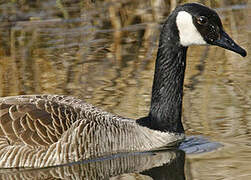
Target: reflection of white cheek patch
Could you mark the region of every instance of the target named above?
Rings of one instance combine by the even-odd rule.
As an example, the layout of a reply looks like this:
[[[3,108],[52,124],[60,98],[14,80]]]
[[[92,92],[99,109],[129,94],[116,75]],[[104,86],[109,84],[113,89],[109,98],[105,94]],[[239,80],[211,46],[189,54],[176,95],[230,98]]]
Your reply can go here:
[[[176,23],[179,31],[180,43],[180,44],[184,46],[195,45],[203,45],[207,44],[203,38],[194,25],[193,22],[192,16],[188,13],[184,11],[180,11],[182,12],[179,12],[176,19]]]

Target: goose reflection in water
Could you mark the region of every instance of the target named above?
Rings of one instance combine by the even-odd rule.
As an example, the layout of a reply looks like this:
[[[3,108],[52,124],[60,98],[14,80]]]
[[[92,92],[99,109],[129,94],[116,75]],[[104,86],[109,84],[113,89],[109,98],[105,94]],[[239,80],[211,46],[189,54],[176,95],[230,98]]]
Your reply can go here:
[[[29,179],[64,179],[68,180],[79,179],[102,180],[106,179],[115,180],[135,180],[133,179],[142,180],[150,180],[154,179],[159,180],[174,179],[181,180],[185,179],[184,171],[185,153],[183,150],[175,150],[170,150],[151,152],[139,153],[121,154],[114,156],[109,157],[90,161],[85,161],[63,166],[51,167],[50,168],[34,169],[27,168],[23,169],[8,169],[10,170],[3,169],[0,173],[0,179],[20,179],[24,180]]]
[[[190,136],[181,144],[179,149],[165,149],[151,152],[131,153],[125,153],[92,160],[87,160],[61,166],[37,169],[28,168],[20,169],[4,169],[0,170],[0,179],[20,179],[24,180],[33,179],[60,179],[73,180],[77,179],[100,180],[108,179],[111,180],[135,180],[133,179],[142,180],[186,180],[184,171],[185,161],[185,154],[193,154],[209,152],[217,149],[223,146],[219,143],[210,141],[200,136]]]

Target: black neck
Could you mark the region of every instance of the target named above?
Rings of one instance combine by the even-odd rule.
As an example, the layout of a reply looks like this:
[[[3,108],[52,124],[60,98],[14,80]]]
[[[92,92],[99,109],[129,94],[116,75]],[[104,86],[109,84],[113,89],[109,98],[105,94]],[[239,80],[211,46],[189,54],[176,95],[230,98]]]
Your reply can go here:
[[[182,133],[184,132],[183,126],[181,121],[182,109],[183,87],[184,78],[186,63],[186,57],[187,47],[184,47],[179,44],[178,33],[177,29],[176,24],[169,24],[169,21],[167,21],[162,30],[160,37],[160,41],[155,67],[155,71],[152,92],[151,106],[150,111],[148,116],[137,120],[140,125],[146,126],[152,129],[163,131]]]

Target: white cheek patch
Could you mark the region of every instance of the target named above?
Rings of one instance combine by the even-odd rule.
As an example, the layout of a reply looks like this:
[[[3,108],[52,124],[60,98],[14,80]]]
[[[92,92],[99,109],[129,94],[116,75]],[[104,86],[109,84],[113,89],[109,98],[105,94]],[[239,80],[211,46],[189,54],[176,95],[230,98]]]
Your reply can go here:
[[[203,45],[207,44],[206,42],[196,28],[193,23],[193,21],[192,16],[188,13],[184,11],[180,11],[177,16],[176,19],[176,23],[179,31],[180,43],[180,44],[184,46],[195,45]]]

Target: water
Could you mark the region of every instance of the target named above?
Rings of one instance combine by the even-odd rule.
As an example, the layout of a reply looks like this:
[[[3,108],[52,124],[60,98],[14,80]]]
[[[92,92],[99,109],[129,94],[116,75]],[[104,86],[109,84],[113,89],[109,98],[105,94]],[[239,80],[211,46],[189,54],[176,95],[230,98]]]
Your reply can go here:
[[[60,94],[76,96],[103,109],[122,116],[133,118],[141,117],[147,114],[149,107],[153,74],[159,34],[159,26],[170,12],[170,6],[163,1],[135,1],[125,0],[118,3],[111,1],[80,1],[76,0],[56,1],[44,1],[1,2],[0,8],[0,96],[4,96],[24,94]],[[166,151],[128,154],[121,154],[116,156],[64,166],[40,169],[24,169],[0,170],[1,179],[15,178],[20,179],[38,178],[43,179],[50,178],[73,179],[126,179],[131,178],[152,179],[250,179],[251,153],[251,112],[251,90],[251,70],[250,54],[245,59],[231,52],[215,47],[191,47],[188,52],[188,57],[185,81],[183,113],[183,120],[188,140],[181,147],[186,153],[181,150],[171,149]],[[216,9],[222,18],[225,29],[231,36],[236,41],[249,52],[251,48],[250,42],[251,32],[251,3],[244,1],[207,1],[207,3]]]

